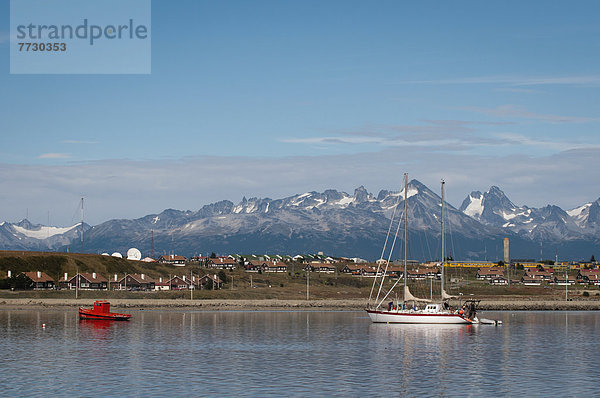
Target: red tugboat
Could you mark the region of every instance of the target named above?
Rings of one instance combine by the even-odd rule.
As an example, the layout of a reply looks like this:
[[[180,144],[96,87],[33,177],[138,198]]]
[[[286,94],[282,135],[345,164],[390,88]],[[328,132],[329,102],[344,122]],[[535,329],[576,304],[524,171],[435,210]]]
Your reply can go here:
[[[110,302],[103,300],[98,300],[94,302],[92,309],[79,307],[79,315],[80,319],[107,320],[129,320],[131,316],[130,314],[114,313],[110,313]]]

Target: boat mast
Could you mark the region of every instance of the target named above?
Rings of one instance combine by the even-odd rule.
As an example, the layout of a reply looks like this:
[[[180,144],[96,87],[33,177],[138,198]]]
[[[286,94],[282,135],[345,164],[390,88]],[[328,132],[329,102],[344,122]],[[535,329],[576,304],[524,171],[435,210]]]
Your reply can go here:
[[[407,189],[408,173],[404,173],[404,270],[403,276],[404,280],[403,301],[406,301],[407,275],[407,230],[408,232],[407,223]]]
[[[445,248],[444,225],[444,205],[445,199],[444,186],[445,182],[442,178],[441,183],[441,259],[442,257],[441,264],[441,290],[442,300],[443,300],[444,286],[445,272],[444,274],[445,262]]]

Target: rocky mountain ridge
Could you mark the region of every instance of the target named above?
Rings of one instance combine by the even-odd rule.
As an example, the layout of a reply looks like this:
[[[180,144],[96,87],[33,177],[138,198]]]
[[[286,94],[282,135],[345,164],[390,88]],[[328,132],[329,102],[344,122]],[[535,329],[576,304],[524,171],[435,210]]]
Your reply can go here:
[[[206,205],[196,211],[167,210],[137,219],[111,220],[92,227],[84,225],[84,252],[124,252],[131,247],[137,247],[146,255],[156,254],[175,253],[186,255],[214,253],[273,253],[292,254],[322,251],[335,256],[362,257],[373,260],[379,258],[395,207],[397,219],[403,208],[404,192],[382,190],[375,196],[361,186],[351,194],[330,189],[323,192],[307,192],[280,199],[260,198],[243,199],[237,204],[226,200]],[[540,243],[551,258],[557,250],[565,258],[589,258],[599,243],[600,199],[567,211],[551,205],[541,208],[514,205],[498,187],[493,186],[485,193],[475,191],[469,194],[458,209],[447,203],[447,252],[456,258],[498,260],[502,258],[502,239],[509,237],[512,257],[540,258]],[[415,259],[437,259],[440,252],[440,196],[416,180],[412,180],[408,185],[409,238],[408,242],[409,256]],[[16,224],[0,223],[0,247],[4,249],[48,250],[66,250],[67,245],[78,249],[81,231],[80,224],[65,228],[34,226],[25,221]],[[399,257],[399,250],[392,257]]]

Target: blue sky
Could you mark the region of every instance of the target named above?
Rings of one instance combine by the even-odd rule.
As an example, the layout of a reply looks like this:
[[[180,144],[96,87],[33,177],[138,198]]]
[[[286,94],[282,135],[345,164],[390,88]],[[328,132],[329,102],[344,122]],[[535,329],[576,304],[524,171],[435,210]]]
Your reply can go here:
[[[0,182],[0,220],[17,221],[29,213],[31,221],[45,223],[50,211],[52,224],[70,224],[79,198],[85,195],[91,224],[114,218],[133,218],[170,208],[194,210],[219,199],[239,200],[243,196],[278,197],[328,188],[350,191],[362,184],[370,191],[398,188],[404,171],[435,190],[441,177],[448,181],[448,200],[457,207],[468,192],[498,184],[517,205],[541,206],[552,203],[567,209],[599,198],[597,157],[600,152],[600,3],[595,1],[419,2],[381,1],[152,1],[152,73],[148,75],[9,75],[9,0],[0,0]]]

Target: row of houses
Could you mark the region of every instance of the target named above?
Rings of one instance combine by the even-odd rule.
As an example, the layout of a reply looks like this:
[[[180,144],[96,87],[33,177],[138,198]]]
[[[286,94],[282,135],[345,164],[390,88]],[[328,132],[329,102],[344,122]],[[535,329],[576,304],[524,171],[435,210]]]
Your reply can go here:
[[[207,274],[201,277],[195,276],[188,277],[184,275],[180,276],[175,275],[168,278],[160,278],[156,280],[144,274],[127,274],[121,277],[115,274],[113,278],[109,279],[95,272],[89,273],[79,273],[70,277],[66,272],[56,285],[54,279],[44,272],[38,271],[34,272],[26,272],[19,274],[30,280],[29,286],[35,290],[64,289],[73,290],[77,289],[84,290],[109,290],[146,291],[169,290],[188,290],[203,289],[209,286],[213,289],[220,289],[224,283],[217,275]],[[9,270],[8,276],[10,279],[11,275]]]
[[[295,266],[279,261],[246,261],[243,266],[246,272],[284,273],[289,272]],[[340,273],[353,276],[370,277],[380,276],[384,273],[385,266],[378,267],[377,265],[365,263],[361,264],[349,263],[339,270]],[[309,272],[332,274],[338,272],[338,266],[333,263],[320,263],[313,262],[302,265],[299,269]],[[413,270],[407,270],[407,276],[409,279],[420,280],[430,278],[440,278],[440,273],[439,268],[420,268]],[[225,258],[217,258],[208,260],[206,267],[210,268],[221,269],[235,269],[238,265],[234,260]],[[387,269],[386,276],[391,277],[401,277],[403,273],[403,267],[398,265],[389,265]]]
[[[172,254],[160,256],[157,261],[164,264],[168,264],[176,266],[183,266],[188,262],[200,264],[209,267],[216,264],[240,264],[248,262],[264,262],[305,263],[323,263],[332,264],[342,262],[353,262],[361,259],[355,258],[335,258],[320,253],[316,254],[308,254],[292,256],[286,255],[238,255],[238,254],[226,256],[192,256],[189,260],[184,256]]]
[[[341,271],[342,273],[354,276],[369,277],[379,277],[383,276],[384,272],[386,277],[398,278],[402,277],[404,267],[399,265],[389,265],[386,270],[385,265],[380,266],[365,264],[347,264]],[[441,272],[439,268],[419,268],[415,269],[407,269],[407,279],[414,280],[437,279],[441,279]]]
[[[541,268],[536,268],[526,269],[523,276],[515,282],[528,286],[539,286],[543,283],[554,284],[563,286],[566,285],[572,285],[576,283],[600,286],[600,269],[580,269],[575,277],[566,275],[562,271],[555,273],[554,268]],[[504,274],[504,269],[500,267],[487,267],[478,269],[476,276],[477,280],[486,280],[493,285],[508,285],[509,281]]]

